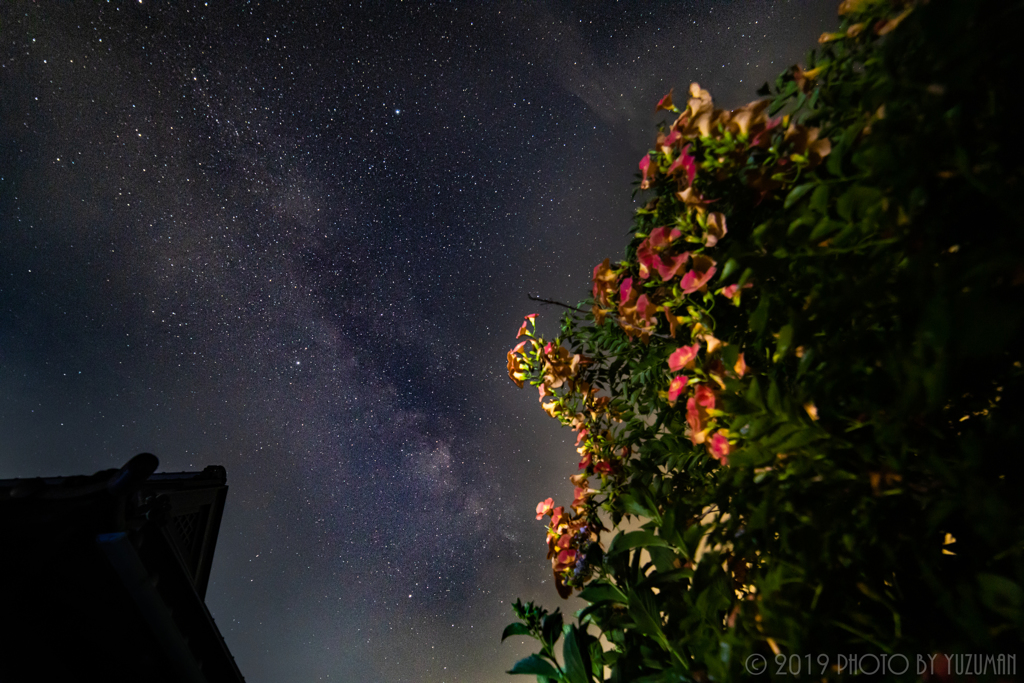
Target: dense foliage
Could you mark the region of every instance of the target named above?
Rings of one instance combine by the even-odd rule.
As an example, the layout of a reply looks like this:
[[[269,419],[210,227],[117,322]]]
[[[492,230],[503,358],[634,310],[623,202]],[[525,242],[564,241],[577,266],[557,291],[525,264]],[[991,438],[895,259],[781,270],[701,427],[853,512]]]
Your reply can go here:
[[[596,266],[591,300],[566,316],[558,339],[541,340],[529,315],[507,360],[513,382],[537,386],[544,411],[576,431],[581,458],[575,498],[567,508],[541,502],[537,519],[548,517],[548,552],[561,596],[577,590],[589,604],[570,625],[534,604],[516,604],[517,621],[504,633],[537,637],[542,651],[517,663],[511,672],[537,674],[540,681],[675,681],[742,678],[749,656],[832,655],[820,677],[839,678],[835,654],[903,654],[910,660],[931,653],[1017,653],[1024,634],[1024,506],[1019,446],[1024,430],[1024,232],[1018,208],[1024,159],[1011,85],[1022,72],[1015,32],[1024,24],[1024,2],[844,0],[837,32],[824,34],[804,67],[794,67],[758,93],[768,97],[732,111],[716,109],[708,92],[693,84],[684,104],[667,95],[657,106],[675,116],[640,163],[640,187],[651,199],[636,215],[624,259]]]

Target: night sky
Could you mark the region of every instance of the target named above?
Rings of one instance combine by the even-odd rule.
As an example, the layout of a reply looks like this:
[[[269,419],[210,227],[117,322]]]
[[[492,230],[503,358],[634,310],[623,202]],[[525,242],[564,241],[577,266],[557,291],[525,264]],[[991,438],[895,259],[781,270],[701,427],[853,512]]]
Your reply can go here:
[[[729,108],[755,98],[756,87],[805,55],[821,32],[837,25],[836,0],[623,2],[77,2],[0,1],[0,478],[81,474],[119,466],[141,450],[157,454],[164,472],[225,465],[230,488],[206,600],[247,681],[505,681],[512,662],[530,652],[520,637],[498,644],[517,596],[572,610],[554,591],[535,504],[550,495],[568,504],[577,460],[572,437],[538,408],[535,391],[517,390],[505,375],[505,356],[525,313],[540,312],[542,330],[556,330],[559,309],[530,302],[528,293],[573,303],[587,296],[593,264],[624,253],[637,163],[656,134],[655,102],[673,86],[680,95],[696,80]]]

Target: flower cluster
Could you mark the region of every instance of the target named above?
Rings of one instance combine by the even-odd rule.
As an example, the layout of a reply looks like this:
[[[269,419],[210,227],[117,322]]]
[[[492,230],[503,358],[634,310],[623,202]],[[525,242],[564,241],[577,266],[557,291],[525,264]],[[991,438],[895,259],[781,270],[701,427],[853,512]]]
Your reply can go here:
[[[697,368],[697,373],[670,375],[665,397],[670,407],[685,405],[689,440],[695,445],[705,444],[710,455],[725,466],[737,438],[719,425],[716,392],[725,387],[725,375],[741,379],[748,371],[742,352],[727,369],[717,353],[726,345],[714,337],[706,307],[709,284],[719,272],[717,261],[708,253],[728,235],[727,216],[709,208],[718,200],[703,195],[701,175],[716,179],[743,171],[753,150],[763,152],[764,162],[739,174],[763,198],[784,185],[783,177],[791,167],[809,168],[818,165],[831,151],[831,141],[820,137],[820,130],[803,126],[784,117],[768,118],[768,101],[756,101],[731,111],[715,108],[710,94],[695,83],[690,86],[689,98],[682,112],[674,105],[671,92],[659,101],[657,109],[680,113],[669,129],[659,134],[654,149],[640,160],[641,189],[654,188],[658,182],[671,187],[645,208],[651,214],[673,216],[673,225],[659,225],[646,234],[638,232],[635,259],[614,265],[607,259],[593,269],[593,316],[598,327],[613,318],[629,338],[648,344],[655,334],[674,341],[689,326],[691,344],[676,347],[667,360],[671,374]],[[752,282],[740,280],[719,288],[717,292],[738,307],[742,292],[753,287]],[[815,73],[802,72],[804,79],[814,79]]]
[[[629,342],[644,344],[649,354],[663,354],[660,395],[668,411],[682,411],[682,435],[720,467],[728,466],[741,436],[727,429],[721,396],[729,381],[744,378],[749,372],[743,353],[714,336],[715,321],[709,314],[717,294],[739,307],[743,292],[755,286],[748,274],[711,290],[712,282],[728,277],[712,254],[730,234],[725,212],[714,210],[721,198],[705,194],[725,177],[739,178],[762,201],[787,184],[795,173],[817,166],[831,152],[831,144],[816,128],[806,127],[784,116],[769,118],[767,101],[756,101],[731,111],[715,108],[710,94],[694,82],[683,110],[674,105],[671,92],[659,101],[657,109],[679,114],[675,121],[658,135],[655,145],[640,161],[640,189],[655,189],[658,195],[642,210],[629,258],[616,264],[607,258],[593,269],[591,313],[597,329],[613,322]],[[526,316],[518,335],[526,338],[508,353],[508,374],[519,387],[528,379],[537,388],[544,411],[576,431],[581,473],[573,477],[577,493],[570,513],[546,500],[537,507],[538,519],[549,514],[548,549],[560,594],[584,584],[588,575],[587,548],[600,541],[594,496],[602,493],[607,504],[634,450],[626,441],[609,397],[601,395],[583,369],[591,361],[563,346],[559,339],[548,343],[534,334],[535,315]],[[818,76],[810,70],[797,74],[806,84]],[[586,477],[600,476],[601,485],[590,490]]]
[[[571,478],[575,485],[575,497],[569,513],[562,507],[555,507],[552,497],[538,503],[536,510],[538,520],[550,515],[547,533],[548,558],[551,562],[557,590],[562,597],[568,597],[573,587],[583,586],[590,577],[593,567],[589,559],[592,549],[599,544],[602,526],[592,511],[589,499],[599,491],[589,488],[585,473]]]
[[[555,507],[551,497],[537,506],[537,519],[551,516],[547,535],[548,557],[551,561],[557,589],[566,598],[574,587],[583,587],[592,572],[591,548],[598,546],[603,528],[596,514],[596,506],[592,498],[598,491],[589,487],[587,474],[610,475],[615,471],[615,460],[607,446],[613,441],[610,431],[602,426],[612,419],[609,396],[597,396],[597,389],[579,378],[580,369],[590,362],[582,354],[572,353],[557,341],[547,342],[536,334],[536,314],[525,316],[517,336],[524,339],[508,352],[509,377],[520,387],[528,380],[537,387],[542,408],[550,415],[576,431],[581,473],[570,478],[575,486],[575,498],[568,512],[562,507]]]

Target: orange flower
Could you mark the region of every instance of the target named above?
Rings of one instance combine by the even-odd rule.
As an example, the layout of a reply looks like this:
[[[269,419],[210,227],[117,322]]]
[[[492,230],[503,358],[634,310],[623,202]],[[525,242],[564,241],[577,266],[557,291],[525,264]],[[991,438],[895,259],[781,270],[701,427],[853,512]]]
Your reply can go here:
[[[670,328],[670,336],[673,340],[676,336],[678,327],[680,323],[679,317],[673,314],[666,305],[663,309]]]
[[[557,401],[553,401],[548,403],[542,403],[542,409],[551,417],[557,419],[558,415],[562,413],[562,409]]]
[[[521,389],[527,376],[528,367],[523,361],[519,354],[521,353],[527,342],[523,341],[507,353],[507,369],[510,379]]]
[[[632,286],[633,282],[632,278],[625,278],[620,285],[620,303],[618,307],[620,325],[624,332],[631,338],[638,336],[645,344],[649,341],[650,335],[656,330],[656,324],[649,319],[656,311],[652,308],[648,310],[651,305],[649,299],[643,296],[643,313],[647,314],[646,318],[637,308],[642,303],[638,300],[639,291]]]
[[[699,384],[696,389],[694,399],[697,404],[707,409],[714,409],[716,404],[716,399],[714,393],[707,384]]]
[[[704,288],[717,271],[715,265],[715,261],[705,256],[701,255],[693,257],[693,269],[685,274],[680,283],[682,287],[683,294],[690,294]]]
[[[638,314],[646,324],[650,324],[653,317],[660,308],[651,302],[646,294],[642,294],[637,301],[636,309]]]
[[[738,357],[737,361],[733,368],[738,378],[739,377],[743,377],[747,370],[747,366],[745,362],[744,355],[743,353],[740,353]]]
[[[597,491],[586,486],[584,481],[584,487],[574,487],[574,500],[572,504],[572,508],[577,511],[585,507],[588,499],[594,495]]]
[[[838,11],[839,16],[843,16],[849,14],[862,11],[864,9],[870,4],[870,0],[842,0],[839,6]]]
[[[579,464],[577,468],[581,470],[585,470],[591,465],[592,461],[592,452],[589,450],[584,448],[582,449],[578,449],[582,456]]]
[[[542,519],[546,515],[550,515],[553,511],[554,508],[553,503],[553,498],[549,498],[537,504],[536,511],[536,519],[538,520]]]
[[[679,157],[671,164],[666,173],[672,175],[681,169],[685,170],[687,175],[687,185],[692,186],[697,168],[695,158],[689,154],[690,145],[686,145],[681,151]],[[679,136],[678,131],[674,131],[672,135]]]
[[[535,327],[535,319],[537,316],[537,314],[531,314],[524,317],[524,321],[521,326],[519,330],[516,339],[520,338],[529,334],[527,330],[528,325]]]
[[[915,9],[912,5],[898,15],[884,22],[880,22],[875,28],[875,33],[880,36],[885,35],[892,31]]]
[[[694,82],[689,87],[690,98],[687,105],[687,112],[690,124],[688,127],[692,130],[694,126],[700,131],[701,136],[706,137],[710,134],[710,129],[714,108],[712,98],[708,91],[700,87],[698,83]]]
[[[683,252],[677,255],[667,257],[662,253],[669,248],[672,243],[683,234],[680,230],[664,226],[655,229],[640,245],[637,250],[637,256],[640,266],[640,276],[644,279],[649,278],[651,269],[657,270],[662,280],[667,281],[675,277],[690,256],[690,252]]]
[[[656,111],[663,110],[671,111],[675,111],[672,99],[672,94],[674,89],[671,89],[669,93],[659,100],[656,107]]]
[[[809,93],[813,89],[812,82],[823,70],[823,67],[819,67],[809,70],[802,69],[799,65],[794,65],[792,69],[793,78],[800,90],[805,93]]]
[[[707,415],[705,410],[697,404],[696,399],[692,397],[687,400],[687,421],[690,431],[690,438],[692,443],[696,444],[703,443],[705,436],[703,432]]]
[[[597,302],[606,307],[609,305],[608,294],[615,290],[615,285],[618,279],[617,273],[611,268],[610,259],[606,258],[602,263],[595,266],[593,273],[593,284],[592,291],[593,297]]]
[[[659,134],[656,141],[657,146],[664,155],[671,155],[672,147],[682,136],[679,131],[673,130],[667,136],[663,134]]]
[[[724,214],[716,212],[708,214],[704,238],[704,242],[707,247],[712,247],[716,245],[719,240],[727,234],[726,219]]]
[[[685,204],[690,209],[694,209],[698,215],[702,215],[706,211],[705,206],[710,203],[697,194],[692,186],[676,194],[677,198]]]
[[[550,531],[553,532],[556,537],[558,536],[558,527],[569,520],[564,513],[564,507],[560,506],[555,508],[551,512],[551,520]]]
[[[770,104],[770,100],[756,100],[732,111],[729,126],[731,130],[742,135],[757,134],[768,121],[765,112]]]
[[[825,138],[819,140],[820,128],[809,128],[792,122],[786,131],[784,140],[792,144],[792,154],[806,156],[812,167],[820,164],[822,160],[831,153],[831,143],[829,139]]]
[[[705,341],[708,356],[713,353],[722,346],[722,341],[710,334],[705,334],[700,337]]]
[[[544,359],[543,383],[551,389],[555,389],[561,387],[565,381],[575,376],[582,361],[582,356],[578,354],[570,354],[569,350],[561,346],[555,348],[552,343],[548,343],[543,349]]]
[[[732,300],[735,305],[739,305],[739,300],[740,288],[737,282],[722,289],[720,293],[724,296]],[[748,289],[753,287],[752,283],[749,282],[744,285],[742,289]]]
[[[774,119],[767,120],[762,124],[751,128],[751,132],[753,136],[750,143],[750,147],[768,147],[770,142],[770,132],[780,124],[782,120],[783,116],[779,116]]]
[[[565,549],[560,552],[558,556],[558,564],[563,568],[568,568],[575,563],[578,553],[575,549]],[[559,567],[556,567],[556,571],[558,571]]]

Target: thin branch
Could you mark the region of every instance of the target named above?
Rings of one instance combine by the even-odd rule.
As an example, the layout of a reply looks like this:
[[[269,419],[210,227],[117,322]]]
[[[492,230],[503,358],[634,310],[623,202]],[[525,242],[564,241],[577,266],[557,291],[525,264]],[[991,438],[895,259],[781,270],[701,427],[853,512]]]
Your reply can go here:
[[[558,301],[542,298],[528,293],[528,299],[539,302],[543,304],[547,304],[560,306],[574,311],[578,309],[577,308]]]

